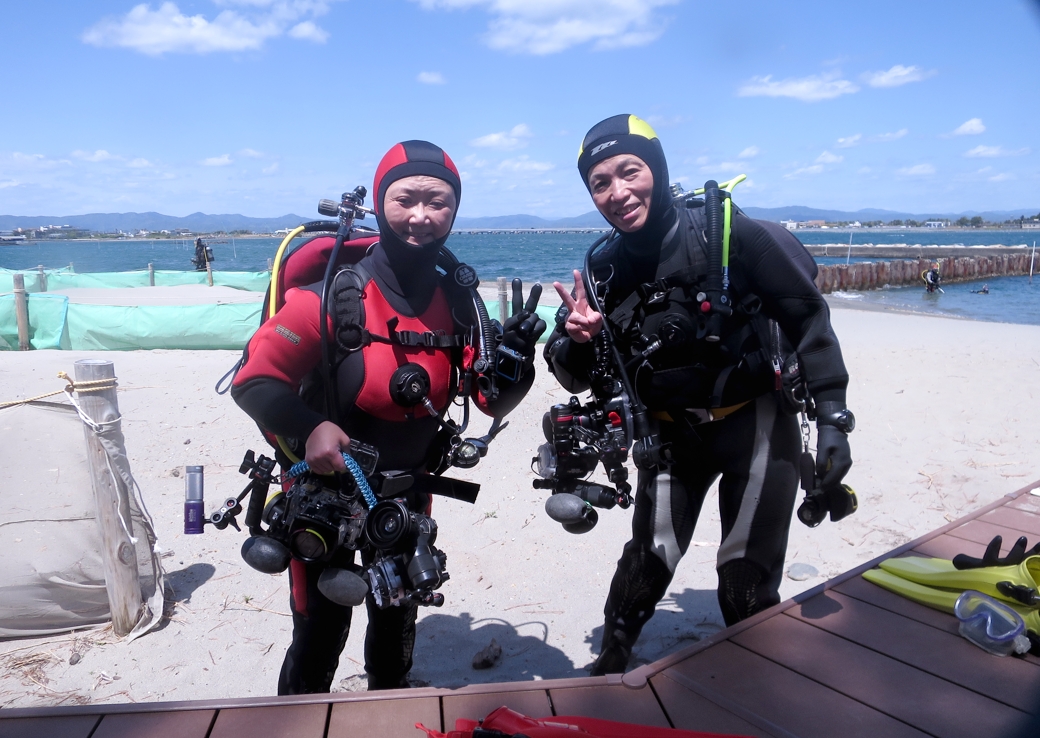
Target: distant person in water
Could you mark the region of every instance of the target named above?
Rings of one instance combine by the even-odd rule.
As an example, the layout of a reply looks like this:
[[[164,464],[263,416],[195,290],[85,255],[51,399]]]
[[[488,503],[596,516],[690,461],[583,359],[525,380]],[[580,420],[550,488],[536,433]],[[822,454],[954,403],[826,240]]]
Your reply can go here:
[[[935,291],[944,292],[940,286],[942,279],[940,274],[938,262],[932,262],[929,269],[921,274],[921,276],[926,285],[926,293],[934,293]]]
[[[205,245],[201,237],[197,237],[195,243],[195,251],[191,263],[196,266],[196,270],[205,270],[207,263],[213,260],[212,250]]]
[[[976,294],[989,294],[988,284],[984,284],[981,289],[977,290],[971,290],[971,293]]]

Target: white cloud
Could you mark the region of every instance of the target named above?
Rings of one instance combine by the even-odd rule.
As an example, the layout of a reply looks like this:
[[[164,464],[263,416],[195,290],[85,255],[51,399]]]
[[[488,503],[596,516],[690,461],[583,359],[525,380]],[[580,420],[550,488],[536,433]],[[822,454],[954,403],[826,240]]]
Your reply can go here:
[[[304,21],[294,26],[288,31],[288,35],[294,39],[303,40],[307,40],[316,43],[325,43],[329,36],[328,32],[318,26],[312,21]]]
[[[8,180],[6,181],[0,181],[0,189],[16,187],[19,185],[19,182],[12,180]]]
[[[440,72],[433,72],[421,71],[417,77],[417,81],[424,84],[433,85],[441,85],[446,84],[446,80]]]
[[[990,158],[1025,155],[1030,152],[1030,148],[1024,148],[1016,150],[1007,150],[1000,146],[991,146],[979,145],[970,150],[963,155],[970,158]]]
[[[995,182],[1007,181],[1012,180],[1016,178],[1013,173],[1004,172],[1006,173],[1000,173],[990,177],[988,181]]]
[[[205,166],[216,167],[229,165],[233,163],[229,154],[224,154],[217,157],[212,157],[204,159],[201,163]]]
[[[115,158],[117,158],[105,150],[96,150],[94,153],[77,150],[72,152],[72,156],[75,158],[90,162],[100,162]]]
[[[897,140],[908,135],[909,130],[904,128],[897,131],[879,134],[872,136],[870,140],[873,142],[885,142]]]
[[[836,146],[839,148],[846,148],[853,147],[859,144],[863,138],[861,134],[858,133],[851,136],[839,138],[837,140]]]
[[[843,156],[833,154],[825,150],[817,158],[815,162],[819,164],[835,164],[843,161]]]
[[[264,157],[264,153],[248,148],[246,148],[239,151],[239,154],[248,158],[253,158],[258,159]]]
[[[952,132],[952,136],[971,135],[978,135],[985,132],[986,128],[981,119],[977,118],[972,118],[962,124]]]
[[[706,163],[699,168],[702,173],[709,173],[715,175],[729,173],[743,173],[747,171],[747,162],[724,162]]]
[[[231,9],[221,11],[211,21],[201,14],[188,16],[182,13],[174,2],[164,2],[154,11],[149,4],[137,4],[125,16],[103,19],[85,31],[81,37],[84,42],[95,46],[128,48],[153,57],[172,52],[204,54],[218,52],[237,52],[260,49],[267,40],[287,33],[292,38],[323,43],[329,35],[310,20],[297,21],[305,17],[323,15],[328,9],[328,0],[306,0],[248,1],[222,0],[216,4],[245,6],[245,12]]]
[[[276,161],[269,166],[262,169],[262,173],[266,175],[270,175],[275,173],[279,171],[279,165]]]
[[[134,168],[146,168],[152,166],[151,162],[143,158],[138,157],[129,162],[127,166]]]
[[[934,174],[936,170],[934,166],[930,164],[920,164],[902,168],[897,170],[897,174],[904,176],[925,176]]]
[[[845,94],[852,94],[858,92],[860,88],[848,80],[840,79],[838,73],[830,73],[823,75],[814,75],[802,78],[792,78],[781,80],[773,80],[771,75],[755,77],[738,90],[738,95],[744,97],[764,96],[769,97],[788,97],[807,102],[814,102],[838,97]]]
[[[528,125],[520,123],[508,131],[488,134],[470,141],[470,145],[481,148],[491,148],[501,150],[513,150],[527,146],[527,140],[533,135]]]
[[[905,66],[897,64],[885,71],[869,72],[863,74],[862,78],[869,86],[877,88],[887,88],[900,86],[908,83],[921,81],[937,73],[933,71],[927,71],[915,66]]]
[[[540,55],[556,53],[581,44],[592,43],[594,49],[601,50],[646,45],[657,39],[664,31],[668,20],[655,11],[659,8],[677,4],[680,0],[412,0],[427,10],[442,8],[448,10],[481,8],[492,16],[485,41],[492,49]]]
[[[685,122],[686,118],[680,115],[665,116],[655,115],[651,115],[644,118],[653,128],[667,128],[676,126]]]
[[[807,175],[814,175],[824,172],[824,167],[820,164],[810,166],[801,168],[789,173],[783,176],[786,179],[792,179]]]
[[[759,148],[753,145],[746,148],[738,154],[738,158],[744,159],[748,159],[756,157],[760,152]]]
[[[546,162],[540,162],[531,160],[526,155],[522,155],[513,159],[506,159],[499,163],[498,168],[501,171],[517,173],[540,172],[548,171],[554,168],[554,164]]]

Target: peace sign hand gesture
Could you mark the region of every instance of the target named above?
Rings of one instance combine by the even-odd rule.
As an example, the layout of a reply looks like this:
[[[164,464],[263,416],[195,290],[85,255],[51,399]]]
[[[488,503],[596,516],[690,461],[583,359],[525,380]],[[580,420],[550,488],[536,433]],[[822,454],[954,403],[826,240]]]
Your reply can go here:
[[[564,327],[569,337],[577,343],[583,343],[587,342],[601,331],[603,326],[603,315],[589,306],[581,273],[577,270],[573,270],[575,284],[573,297],[560,282],[552,283],[569,312]]]

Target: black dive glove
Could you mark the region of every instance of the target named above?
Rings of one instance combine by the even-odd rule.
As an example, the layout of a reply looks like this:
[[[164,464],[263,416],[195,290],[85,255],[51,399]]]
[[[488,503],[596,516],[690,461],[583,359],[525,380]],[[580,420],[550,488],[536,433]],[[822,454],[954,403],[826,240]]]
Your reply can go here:
[[[998,534],[989,543],[982,558],[972,557],[966,554],[957,554],[952,561],[954,568],[962,570],[987,567],[1019,565],[1029,556],[1040,555],[1040,542],[1027,550],[1028,541],[1025,536],[1019,537],[1006,556],[999,556],[1003,538]]]
[[[852,431],[855,425],[854,416],[845,408],[843,403],[831,402],[817,404],[817,443],[816,474],[820,478],[822,487],[826,488],[839,485],[853,464],[847,435]]]
[[[503,326],[502,341],[497,352],[497,374],[515,382],[523,375],[526,366],[531,365],[535,352],[538,339],[546,329],[546,323],[538,315],[536,310],[542,290],[541,285],[537,283],[532,287],[525,305],[523,299],[521,279],[513,279],[512,284],[512,316],[506,320]]]

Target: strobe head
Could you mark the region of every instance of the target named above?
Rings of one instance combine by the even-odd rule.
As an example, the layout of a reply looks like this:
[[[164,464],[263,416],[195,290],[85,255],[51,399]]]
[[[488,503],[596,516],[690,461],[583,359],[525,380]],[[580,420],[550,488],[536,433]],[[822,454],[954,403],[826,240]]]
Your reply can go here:
[[[827,488],[816,487],[811,493],[807,494],[797,511],[797,517],[802,523],[811,528],[817,527],[829,514],[831,522],[836,522],[857,511],[858,507],[858,499],[853,489],[846,483]]]

